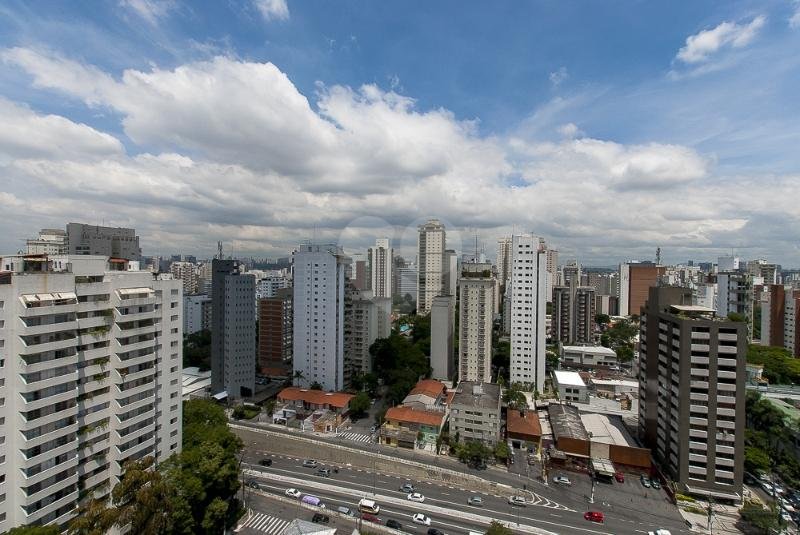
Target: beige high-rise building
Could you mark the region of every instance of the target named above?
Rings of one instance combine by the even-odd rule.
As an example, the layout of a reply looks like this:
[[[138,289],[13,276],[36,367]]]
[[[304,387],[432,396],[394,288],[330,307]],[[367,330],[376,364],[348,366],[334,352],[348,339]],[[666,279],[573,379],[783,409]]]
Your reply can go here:
[[[182,281],[184,294],[191,295],[198,293],[198,283],[199,279],[196,267],[193,263],[180,261],[182,262],[173,262],[170,266],[170,271],[174,278]]]
[[[393,252],[388,238],[381,238],[376,240],[375,246],[369,248],[368,253],[368,259],[370,283],[370,288],[374,297],[379,298],[392,298],[392,286]]]
[[[491,382],[492,332],[496,280],[491,271],[491,263],[471,263],[462,265],[462,273],[459,282],[459,349],[458,364],[460,381]]]
[[[444,295],[443,291],[445,279],[444,275],[445,269],[450,267],[445,265],[446,233],[444,225],[439,220],[430,220],[419,227],[418,250],[418,272],[417,309],[419,314],[426,314],[430,312],[433,300],[437,296]]]
[[[512,241],[510,237],[504,237],[497,240],[497,257],[496,261],[497,273],[497,278],[501,286],[505,287],[510,276],[511,260],[511,251]]]

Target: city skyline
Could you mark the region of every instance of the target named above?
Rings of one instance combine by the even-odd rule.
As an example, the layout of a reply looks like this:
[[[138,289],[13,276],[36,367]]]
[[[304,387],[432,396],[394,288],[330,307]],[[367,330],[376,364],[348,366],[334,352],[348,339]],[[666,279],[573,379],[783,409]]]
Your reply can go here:
[[[664,6],[569,7],[546,12],[539,6],[462,7],[453,19],[453,4],[384,11],[368,5],[312,6],[276,1],[197,6],[155,1],[127,1],[91,8],[44,3],[5,3],[0,31],[0,117],[14,135],[0,138],[0,205],[9,216],[0,247],[11,253],[38,230],[71,220],[136,228],[144,238],[142,250],[152,255],[180,251],[211,257],[219,239],[240,255],[283,256],[304,239],[315,237],[364,249],[380,235],[403,242],[397,253],[413,249],[415,227],[431,217],[444,221],[454,241],[478,231],[491,257],[496,239],[520,231],[543,236],[562,253],[587,265],[613,265],[630,258],[650,258],[660,245],[668,263],[691,258],[706,260],[734,251],[744,258],[764,257],[790,268],[798,265],[800,246],[791,231],[800,219],[797,204],[786,192],[800,189],[797,108],[790,103],[797,78],[798,4],[783,2]]]

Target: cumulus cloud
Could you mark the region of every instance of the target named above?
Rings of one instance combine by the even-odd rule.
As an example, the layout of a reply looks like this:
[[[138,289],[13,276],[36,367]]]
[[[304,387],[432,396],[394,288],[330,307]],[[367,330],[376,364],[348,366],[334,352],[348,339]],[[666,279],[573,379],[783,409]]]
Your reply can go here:
[[[269,21],[274,20],[288,20],[290,15],[287,3],[287,0],[253,0],[256,8],[265,20]]]
[[[211,254],[216,239],[232,243],[240,254],[283,254],[304,238],[359,240],[345,245],[366,246],[377,234],[395,236],[401,253],[413,254],[415,222],[432,215],[448,222],[448,238],[458,242],[458,228],[477,227],[490,243],[513,226],[545,235],[562,250],[578,251],[587,262],[635,255],[657,244],[686,252],[712,250],[736,231],[741,242],[748,241],[748,222],[766,212],[784,215],[788,221],[800,220],[800,208],[791,196],[774,196],[775,191],[800,191],[800,177],[769,177],[755,188],[752,177],[715,177],[713,158],[685,146],[659,143],[627,144],[587,137],[572,123],[560,126],[561,140],[553,143],[522,134],[512,137],[481,135],[476,121],[460,119],[446,109],[421,109],[413,98],[370,84],[355,88],[319,85],[316,93],[307,97],[275,65],[219,57],[170,69],[128,70],[116,78],[97,68],[41,51],[14,49],[1,52],[4,60],[29,72],[36,87],[59,91],[91,106],[111,109],[135,147],[147,147],[147,151],[127,153],[115,137],[64,117],[38,113],[20,104],[0,100],[0,121],[9,127],[0,132],[0,207],[31,206],[24,230],[17,221],[0,240],[5,251],[19,248],[10,238],[92,214],[92,220],[137,227],[147,253],[192,252]]]
[[[766,22],[766,16],[760,15],[748,23],[742,24],[727,21],[720,24],[713,29],[700,31],[696,34],[687,37],[685,45],[677,52],[676,59],[684,63],[693,64],[704,62],[720,50],[726,48],[741,48],[749,44],[755,37]]]

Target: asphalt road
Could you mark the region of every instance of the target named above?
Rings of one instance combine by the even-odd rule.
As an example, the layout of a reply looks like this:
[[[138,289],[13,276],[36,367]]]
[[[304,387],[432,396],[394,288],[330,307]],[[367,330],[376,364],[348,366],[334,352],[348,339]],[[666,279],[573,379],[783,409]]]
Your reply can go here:
[[[287,487],[294,487],[304,493],[319,496],[329,507],[343,505],[355,509],[359,498],[375,494],[390,502],[382,504],[381,520],[392,518],[403,524],[403,530],[412,533],[425,533],[428,529],[416,526],[410,521],[414,512],[423,512],[432,518],[432,526],[450,534],[467,533],[470,529],[484,531],[491,519],[499,519],[510,523],[537,527],[557,534],[638,534],[659,528],[669,528],[673,534],[689,533],[684,524],[671,518],[650,514],[638,485],[638,480],[614,485],[606,489],[598,488],[594,505],[589,505],[583,497],[581,481],[569,487],[553,485],[529,492],[516,491],[526,496],[529,504],[525,507],[509,506],[506,495],[481,494],[485,507],[479,508],[468,506],[467,501],[472,492],[468,489],[450,487],[443,483],[411,481],[426,498],[424,504],[409,503],[399,488],[406,480],[358,469],[342,467],[329,478],[319,476],[316,469],[302,467],[302,459],[270,455],[267,451],[254,451],[252,446],[245,453],[244,462],[247,468],[260,472],[264,477],[249,476],[258,481],[265,492],[283,495]],[[636,499],[628,509],[601,501],[602,494],[612,492],[635,495]],[[583,512],[589,510],[602,511],[606,516],[604,525],[583,520]],[[265,457],[273,458],[273,466],[266,468],[260,467],[256,462]],[[481,518],[471,518],[470,513]]]

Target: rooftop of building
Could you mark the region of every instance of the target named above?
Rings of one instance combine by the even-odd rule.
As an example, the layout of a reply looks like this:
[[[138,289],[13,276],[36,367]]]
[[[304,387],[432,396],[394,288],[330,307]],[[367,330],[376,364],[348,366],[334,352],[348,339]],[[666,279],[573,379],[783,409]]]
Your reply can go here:
[[[296,519],[289,523],[283,531],[283,535],[336,535],[337,529],[324,526],[308,521],[300,519]]]
[[[631,379],[602,379],[592,378],[591,381],[593,384],[603,386],[621,386],[638,387],[638,381]]]
[[[553,434],[556,439],[563,438],[572,438],[580,440],[588,440],[589,436],[581,418],[580,412],[575,406],[552,403],[548,407],[548,414]]]
[[[397,421],[414,423],[432,426],[441,426],[443,422],[444,413],[417,409],[410,407],[398,406],[389,408],[386,412],[385,419],[390,420],[397,420]]]
[[[318,405],[328,405],[338,408],[342,408],[348,405],[351,399],[355,397],[354,395],[341,392],[327,392],[320,390],[305,389],[297,387],[287,387],[278,394],[278,399],[284,401],[296,401],[301,400],[306,403]]]
[[[411,391],[410,390],[409,396],[418,395],[424,395],[429,397],[436,398],[446,392],[446,386],[441,382],[434,379],[424,379],[419,381]]]
[[[598,355],[602,355],[617,356],[613,349],[602,346],[563,346],[562,348],[564,353],[586,353]]]
[[[615,445],[631,447],[640,447],[627,430],[620,416],[606,414],[592,413],[581,413],[580,416],[584,428],[593,442],[597,442]]]
[[[560,386],[570,386],[585,387],[586,385],[580,374],[577,372],[560,370],[556,370],[553,372],[557,383]]]
[[[462,381],[458,385],[452,400],[452,405],[463,405],[491,409],[495,409],[499,407],[501,393],[501,389],[500,385],[493,383],[485,383],[469,381]]]
[[[538,436],[542,436],[542,426],[538,415],[536,411],[528,410],[523,413],[517,410],[509,409],[507,413],[507,432],[521,435]]]

